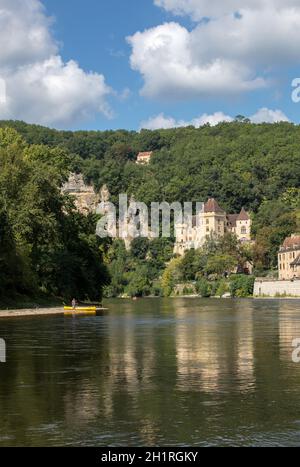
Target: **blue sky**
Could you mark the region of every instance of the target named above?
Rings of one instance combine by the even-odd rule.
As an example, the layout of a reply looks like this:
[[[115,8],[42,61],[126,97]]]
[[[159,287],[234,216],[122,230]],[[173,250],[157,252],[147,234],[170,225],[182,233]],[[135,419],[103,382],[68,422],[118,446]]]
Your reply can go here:
[[[20,40],[0,63],[0,73],[7,82],[7,103],[0,111],[0,118],[15,118],[61,128],[80,129],[139,129],[142,123],[150,128],[167,127],[192,123],[197,126],[208,121],[214,123],[242,114],[256,121],[274,121],[286,119],[299,123],[299,105],[291,101],[291,81],[300,75],[300,54],[296,49],[295,42],[300,36],[300,8],[294,0],[284,2],[260,0],[255,8],[252,1],[228,0],[228,10],[216,0],[74,0],[28,0],[28,10],[20,0],[0,0],[0,8],[19,21],[18,34],[13,35],[14,21],[0,32],[0,46],[10,34]],[[25,34],[31,30],[42,35],[38,48]],[[70,60],[76,61],[77,65],[68,66]],[[54,18],[50,26],[49,17]],[[233,43],[232,34],[237,38]],[[241,12],[234,17],[236,11]]]
[[[202,110],[208,110],[207,104],[188,102],[173,103],[167,102],[162,105],[160,101],[141,98],[138,93],[144,82],[139,74],[131,69],[129,62],[131,49],[126,39],[137,31],[142,31],[150,27],[154,27],[166,21],[171,21],[175,18],[170,14],[155,6],[152,0],[72,0],[72,14],[70,15],[69,0],[43,0],[48,13],[56,18],[53,27],[55,38],[62,42],[61,54],[66,61],[74,57],[85,70],[92,70],[104,74],[109,85],[120,94],[127,88],[130,92],[130,97],[125,100],[115,98],[110,101],[116,116],[109,121],[100,115],[94,121],[79,125],[80,128],[95,129],[119,128],[132,129],[138,129],[141,121],[147,120],[151,116],[161,112],[170,113],[180,119],[185,118],[192,118]],[[187,19],[181,18],[181,23],[190,26],[192,22]]]

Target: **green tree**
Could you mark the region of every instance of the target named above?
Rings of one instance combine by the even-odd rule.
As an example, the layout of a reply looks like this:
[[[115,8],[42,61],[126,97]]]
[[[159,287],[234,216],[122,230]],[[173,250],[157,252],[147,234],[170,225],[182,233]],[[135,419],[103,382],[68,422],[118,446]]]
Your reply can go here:
[[[26,145],[17,133],[9,129],[0,129],[0,136],[0,208],[2,224],[1,240],[1,276],[6,287],[1,288],[1,295],[11,295],[12,292],[31,296],[41,293],[63,297],[69,299],[75,296],[81,300],[87,299],[96,300],[101,298],[103,285],[108,283],[109,277],[102,260],[101,247],[101,240],[96,237],[95,230],[97,220],[96,216],[86,217],[77,212],[69,198],[62,195],[60,189],[61,183],[66,174],[66,168],[69,162],[65,151]],[[67,162],[63,163],[65,154]]]
[[[206,270],[207,274],[215,274],[220,277],[220,276],[224,276],[224,274],[228,274],[233,270],[236,265],[236,260],[233,256],[226,254],[218,254],[213,256],[212,256],[208,259],[206,267]]]
[[[167,297],[171,295],[177,282],[179,281],[180,275],[180,270],[181,258],[176,258],[172,260],[171,260],[169,264],[167,266],[163,274],[161,283],[164,294]]]
[[[145,260],[147,256],[149,248],[149,241],[147,238],[139,237],[133,240],[131,244],[131,255],[135,258],[142,260]]]
[[[147,272],[147,268],[144,266],[138,266],[135,271],[131,272],[129,275],[129,279],[127,287],[125,288],[125,292],[132,297],[139,297],[146,296],[150,294],[151,286],[148,276]]]
[[[230,279],[230,292],[232,297],[245,298],[251,296],[253,296],[253,292],[255,279],[253,276],[239,275],[233,275]]]
[[[196,290],[199,295],[203,298],[209,298],[211,295],[211,285],[207,279],[202,278],[198,280],[196,284]]]

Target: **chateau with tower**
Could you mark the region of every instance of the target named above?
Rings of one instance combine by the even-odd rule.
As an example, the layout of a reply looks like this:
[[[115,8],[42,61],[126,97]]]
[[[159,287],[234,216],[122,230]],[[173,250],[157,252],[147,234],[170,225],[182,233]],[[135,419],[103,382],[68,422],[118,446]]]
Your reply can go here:
[[[221,208],[216,200],[211,198],[204,204],[203,211],[197,216],[193,217],[191,225],[184,224],[176,225],[175,229],[176,241],[174,249],[174,253],[183,256],[185,252],[193,248],[196,249],[201,248],[205,242],[209,237],[222,237],[228,232],[235,234],[240,242],[251,242],[251,226],[252,224],[250,216],[243,208],[239,214],[228,214]]]

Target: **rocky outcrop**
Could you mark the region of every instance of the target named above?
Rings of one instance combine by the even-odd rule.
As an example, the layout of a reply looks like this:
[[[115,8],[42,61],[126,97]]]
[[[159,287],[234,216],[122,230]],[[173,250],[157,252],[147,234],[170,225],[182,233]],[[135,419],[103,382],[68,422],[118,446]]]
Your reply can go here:
[[[69,179],[62,188],[62,192],[70,195],[75,198],[75,206],[81,213],[85,214],[92,213],[96,212],[97,207],[100,200],[100,196],[96,192],[93,186],[85,184],[82,174],[71,173]]]

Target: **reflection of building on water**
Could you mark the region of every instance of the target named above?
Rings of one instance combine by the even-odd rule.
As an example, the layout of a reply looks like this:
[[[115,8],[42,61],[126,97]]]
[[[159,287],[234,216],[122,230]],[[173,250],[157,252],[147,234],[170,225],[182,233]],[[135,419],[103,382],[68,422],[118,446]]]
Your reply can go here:
[[[184,391],[198,390],[213,391],[218,388],[218,379],[220,371],[220,361],[218,358],[219,352],[217,338],[217,333],[209,329],[205,319],[199,320],[203,315],[195,314],[185,307],[185,302],[183,299],[181,304],[178,300],[178,307],[176,310],[176,317],[177,321],[176,334],[177,364],[177,388]],[[196,318],[197,324],[193,323]],[[213,322],[211,326],[216,326]]]
[[[112,326],[110,329],[110,358],[109,363],[111,384],[120,379],[124,380],[124,390],[134,393],[142,383],[148,384],[153,371],[155,358],[154,345],[154,334],[149,327],[142,341],[137,339],[136,332],[136,324],[129,319],[124,321],[124,326],[116,328]]]
[[[214,391],[218,389],[219,383],[220,370],[222,351],[219,347],[220,343],[218,339],[215,327],[216,325],[212,323],[213,328],[209,329],[207,325],[201,326],[198,322],[196,327],[191,324],[183,322],[177,326],[177,334],[176,338],[177,346],[177,362],[178,368],[177,383],[179,390],[193,390]]]
[[[114,386],[118,387],[122,385],[124,391],[135,400],[139,394],[139,389],[153,389],[153,376],[155,365],[155,356],[154,329],[151,327],[147,327],[147,331],[141,340],[137,336],[137,323],[130,314],[125,313],[121,324],[116,324],[114,320],[110,322],[108,334],[109,334],[109,343],[107,359],[107,370],[103,387],[106,402],[105,415],[111,417],[114,411]]]
[[[157,354],[155,351],[155,336],[154,327],[141,324],[141,332],[146,331],[142,338],[137,330],[140,324],[136,322],[135,317],[125,311],[122,322],[117,324],[113,319],[109,324],[109,328],[108,332],[109,338],[107,353],[107,367],[102,386],[101,408],[101,412],[108,422],[119,416],[119,395],[120,387],[122,387],[123,397],[127,399],[124,403],[129,411],[127,414],[129,418],[133,416],[135,408],[139,406],[139,400],[141,392],[147,391],[150,398],[154,388],[155,375],[154,374]],[[141,413],[138,423],[138,427],[141,436],[145,444],[150,446],[157,443],[158,435],[156,425],[151,419],[151,414]],[[128,408],[132,406],[133,412]],[[139,417],[136,413],[134,416]]]
[[[300,338],[300,323],[299,314],[296,312],[294,307],[291,307],[290,303],[282,301],[278,312],[279,314],[279,336],[280,354],[281,358],[285,361],[292,362],[292,353],[294,349],[292,345],[293,340]]]
[[[224,324],[216,319],[215,315],[210,312],[193,315],[196,322],[188,321],[192,319],[191,313],[187,314],[182,309],[179,313],[182,322],[178,324],[176,342],[177,342],[178,388],[184,391],[197,390],[207,392],[212,392],[230,389],[229,384],[233,382],[238,385],[240,390],[252,390],[255,384],[254,369],[254,353],[253,330],[252,311],[246,309],[242,319],[231,325],[228,333],[224,333]],[[229,366],[229,362],[233,357],[233,363]],[[223,387],[225,380],[227,385]]]
[[[153,422],[153,421],[146,417],[141,420],[140,421],[140,432],[143,439],[145,445],[150,446],[155,446],[159,437],[159,431],[157,427]]]
[[[93,382],[88,387],[85,383],[85,379],[79,382],[77,392],[68,391],[64,399],[64,403],[66,419],[71,426],[74,421],[79,424],[84,424],[94,420],[101,414],[105,417],[112,418],[115,410],[114,403],[115,392],[114,388],[122,387],[135,404],[138,400],[140,388],[153,390],[153,374],[155,367],[155,357],[154,328],[147,326],[147,331],[142,340],[138,338],[136,321],[129,314],[124,316],[124,321],[117,324],[113,319],[110,323],[108,333],[109,337],[105,367],[99,367],[99,372],[95,371]],[[143,428],[145,436],[151,440],[152,429],[148,422]],[[99,384],[101,388],[101,397],[99,400]],[[103,360],[99,359],[99,365],[103,364]]]
[[[237,321],[237,360],[236,364],[237,370],[237,376],[239,383],[239,389],[243,391],[252,390],[255,384],[254,367],[254,344],[253,321],[253,310],[249,309],[245,309],[242,319]]]
[[[192,342],[188,347],[182,338],[178,342],[178,347],[179,347],[177,356],[178,358],[178,388],[182,390],[187,390],[200,389],[206,391],[213,391],[218,389],[219,384],[218,380],[220,372],[220,369],[215,350],[213,347],[207,346],[207,343],[204,343],[200,336],[201,341],[201,345],[193,347]]]

